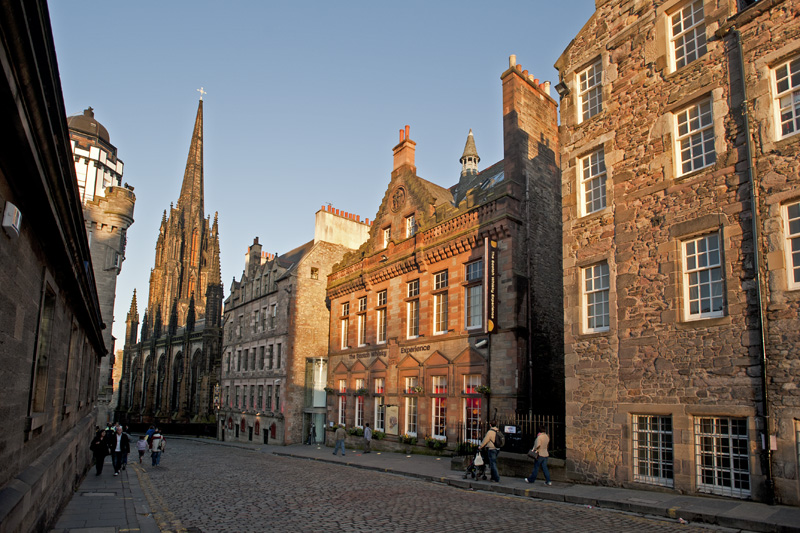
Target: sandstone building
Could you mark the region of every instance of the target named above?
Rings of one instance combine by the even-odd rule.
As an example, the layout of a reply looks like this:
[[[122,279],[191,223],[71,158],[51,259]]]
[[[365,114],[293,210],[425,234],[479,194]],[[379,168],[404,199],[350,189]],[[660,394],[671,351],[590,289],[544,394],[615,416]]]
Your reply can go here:
[[[123,164],[117,157],[117,149],[111,144],[108,130],[95,118],[91,106],[81,114],[72,116],[67,119],[79,190],[92,258],[93,272],[104,322],[104,344],[109,348],[109,355],[102,360],[98,385],[97,414],[99,424],[111,422],[114,415],[117,397],[114,393],[115,339],[112,334],[117,277],[120,273],[125,256],[128,228],[132,225],[135,197],[132,187],[122,184]]]
[[[103,335],[103,320],[94,281],[91,256],[78,193],[55,50],[46,1],[8,0],[0,10],[0,62],[4,67],[0,76],[0,114],[3,118],[3,138],[0,148],[0,311],[0,437],[0,530],[6,531],[47,531],[89,466],[91,457],[86,448],[94,432],[99,363],[107,351]]]
[[[561,115],[561,166],[563,179],[567,468],[573,479],[609,485],[651,487],[773,501],[800,504],[797,446],[800,442],[800,395],[798,391],[800,280],[800,134],[800,30],[797,1],[721,2],[682,0],[653,2],[597,0],[596,11],[555,64],[560,73]]]
[[[221,387],[222,402],[219,419],[218,435],[220,439],[254,441],[277,444],[292,444],[306,441],[312,422],[319,431],[315,431],[317,440],[322,442],[325,419],[325,391],[327,372],[328,311],[325,299],[326,280],[334,264],[340,261],[345,252],[358,248],[367,238],[370,222],[328,207],[316,212],[314,239],[282,255],[264,253],[257,237],[247,251],[244,271],[238,283],[234,278],[229,297],[225,300],[223,355]]]
[[[214,394],[218,384],[222,334],[221,323],[223,288],[220,278],[219,235],[217,214],[212,223],[204,210],[203,138],[203,100],[199,103],[180,195],[176,206],[164,211],[156,244],[155,264],[151,272],[147,306],[140,321],[136,291],[133,296],[126,322],[122,377],[119,389],[119,417],[130,423],[158,423],[162,428],[171,423],[194,423],[215,426]]]
[[[406,125],[395,148],[393,170],[366,243],[358,251],[346,255],[329,276],[327,294],[330,301],[329,422],[361,427],[367,422],[394,443],[403,435],[422,443],[424,438],[445,441],[450,448],[460,441],[477,442],[487,417],[510,417],[533,410],[558,414],[563,409],[562,310],[560,286],[560,182],[558,166],[557,104],[549,95],[549,87],[521,69],[512,55],[509,69],[502,74],[504,159],[478,171],[479,158],[473,134],[469,134],[461,160],[462,170],[454,186],[444,188],[418,176],[415,164],[415,144]]]

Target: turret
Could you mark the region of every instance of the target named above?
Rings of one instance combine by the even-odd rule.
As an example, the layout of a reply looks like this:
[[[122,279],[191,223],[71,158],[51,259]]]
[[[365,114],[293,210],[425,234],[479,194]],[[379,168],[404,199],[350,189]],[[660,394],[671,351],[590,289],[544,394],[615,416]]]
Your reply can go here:
[[[469,174],[478,174],[478,164],[480,161],[477,151],[472,130],[470,129],[462,157],[460,159],[462,166],[461,176],[463,177]]]

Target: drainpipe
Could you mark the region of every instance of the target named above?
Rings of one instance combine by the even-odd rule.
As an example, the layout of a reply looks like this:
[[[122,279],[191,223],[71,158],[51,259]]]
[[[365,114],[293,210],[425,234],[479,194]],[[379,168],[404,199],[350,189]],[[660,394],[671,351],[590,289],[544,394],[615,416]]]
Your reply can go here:
[[[737,50],[741,75],[741,88],[743,100],[741,106],[746,135],[747,177],[750,187],[751,218],[753,246],[754,278],[758,308],[758,317],[760,340],[760,358],[763,411],[762,415],[763,419],[763,452],[765,459],[766,489],[766,502],[771,505],[775,505],[775,494],[772,463],[771,434],[772,435],[767,371],[768,365],[766,346],[767,337],[766,332],[762,286],[760,253],[761,243],[759,227],[760,221],[757,199],[756,176],[753,164],[753,150],[748,109],[747,105],[748,101],[743,52],[740,33],[737,28],[730,31],[734,35]]]

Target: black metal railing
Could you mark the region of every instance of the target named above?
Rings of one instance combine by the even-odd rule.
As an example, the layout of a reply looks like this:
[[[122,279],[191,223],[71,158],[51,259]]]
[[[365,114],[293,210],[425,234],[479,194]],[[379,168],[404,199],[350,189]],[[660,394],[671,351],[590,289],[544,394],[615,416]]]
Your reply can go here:
[[[498,417],[497,420],[499,429],[504,432],[507,441],[501,450],[512,453],[525,453],[532,448],[539,427],[544,427],[550,439],[549,450],[550,455],[559,458],[565,458],[565,425],[563,417],[554,415],[520,414],[508,417]],[[467,432],[463,422],[457,423],[457,441],[455,451],[456,455],[469,455],[474,453],[489,428],[489,422],[479,422],[477,429],[473,423],[470,428],[471,435],[480,435],[479,439],[467,439]]]

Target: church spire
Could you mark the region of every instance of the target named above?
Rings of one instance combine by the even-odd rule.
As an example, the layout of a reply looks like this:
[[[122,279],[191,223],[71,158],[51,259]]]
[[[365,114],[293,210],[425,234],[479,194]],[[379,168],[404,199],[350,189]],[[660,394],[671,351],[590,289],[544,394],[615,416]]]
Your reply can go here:
[[[187,161],[180,195],[177,207],[188,214],[197,213],[201,219],[204,215],[204,194],[203,171],[203,99],[199,103]]]
[[[470,129],[462,157],[459,159],[462,164],[462,170],[461,175],[463,176],[469,173],[473,174],[477,174],[478,170],[478,164],[480,160],[477,151],[472,130]]]
[[[133,345],[137,343],[138,328],[139,322],[139,318],[136,294],[136,289],[134,289],[131,305],[126,320],[126,333],[125,344]]]

